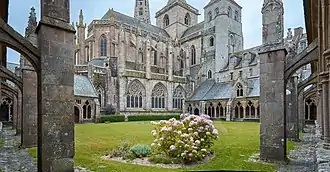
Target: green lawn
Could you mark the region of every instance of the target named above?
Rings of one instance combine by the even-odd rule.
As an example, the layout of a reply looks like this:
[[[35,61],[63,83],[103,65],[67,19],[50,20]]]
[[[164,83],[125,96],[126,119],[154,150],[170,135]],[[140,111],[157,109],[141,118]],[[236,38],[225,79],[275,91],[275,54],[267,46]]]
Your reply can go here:
[[[176,171],[172,169],[162,169],[154,167],[148,167],[121,163],[117,162],[102,160],[100,157],[126,139],[132,143],[142,143],[150,145],[153,140],[153,138],[151,134],[152,126],[149,122],[128,122],[126,123],[94,124],[76,125],[75,160],[75,166],[79,166],[87,168],[94,171],[139,171],[143,172],[150,171]],[[250,163],[246,161],[250,155],[259,152],[259,123],[236,123],[232,122],[228,123],[224,122],[215,122],[216,127],[220,133],[219,138],[214,147],[216,157],[209,162],[188,170],[249,170],[274,171],[277,166],[266,165],[257,163]],[[36,150],[34,149],[29,153],[36,155]],[[178,171],[183,171],[186,169],[179,169]],[[99,168],[100,166],[104,166],[104,168]]]

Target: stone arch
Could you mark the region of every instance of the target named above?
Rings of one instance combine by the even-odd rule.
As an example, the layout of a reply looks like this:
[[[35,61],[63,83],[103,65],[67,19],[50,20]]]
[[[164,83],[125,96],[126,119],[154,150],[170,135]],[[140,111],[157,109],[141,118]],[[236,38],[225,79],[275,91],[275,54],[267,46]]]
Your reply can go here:
[[[75,105],[74,108],[74,122],[76,123],[80,123],[80,118],[81,112],[79,107]]]
[[[166,14],[165,13],[163,20],[163,26],[165,27],[169,26],[170,20],[169,21],[169,16]]]
[[[212,79],[213,75],[212,77],[212,71],[210,69],[207,74],[208,78],[208,79]]]
[[[194,111],[194,115],[200,115],[200,112],[198,108],[195,108]]]
[[[314,97],[310,96],[305,99],[305,120],[312,121],[310,120],[315,121],[317,118],[317,105]]]
[[[185,92],[182,86],[180,85],[176,87],[173,94],[173,108],[176,109],[182,109],[183,105],[183,103],[185,96]],[[188,108],[188,112],[190,112],[189,110]]]
[[[143,108],[144,106],[146,92],[145,88],[141,82],[139,80],[135,79],[136,80],[131,81],[128,86],[127,88],[126,97],[126,107],[129,108]]]
[[[253,101],[248,101],[247,105],[245,109],[246,113],[246,118],[256,118],[256,108],[252,102]]]
[[[105,34],[102,34],[99,39],[99,46],[100,56],[107,56],[107,46],[108,42],[106,37]]]
[[[238,82],[235,87],[236,93],[236,97],[243,97],[244,96],[244,92],[243,85],[239,82]]]
[[[151,96],[152,108],[159,109],[165,108],[167,105],[167,98],[168,94],[165,85],[160,82],[156,84],[153,89],[152,92]]]
[[[0,78],[2,79],[6,79],[12,82],[22,91],[23,87],[23,83],[22,79],[17,76],[9,70],[3,66],[0,66]]]
[[[90,101],[91,100],[86,100],[83,106],[83,119],[88,120],[92,119],[92,111],[91,107],[92,109],[91,105],[92,105]]]
[[[196,49],[194,45],[192,45],[191,48],[191,65],[195,65],[196,63]]]
[[[12,104],[13,100],[9,96],[5,96],[7,97],[2,98],[0,104],[1,102],[0,107],[0,121],[13,121],[13,115],[11,114],[13,110]]]
[[[189,13],[186,13],[184,20],[184,23],[189,26],[191,23],[191,18]]]
[[[105,107],[105,91],[104,90],[100,85],[97,89],[99,104],[100,102],[100,107]]]
[[[213,47],[215,42],[213,41],[215,41],[214,36],[212,36],[210,37],[208,42],[210,47]]]
[[[192,114],[193,108],[191,103],[189,103],[188,106],[187,110],[189,114]]]
[[[235,106],[235,118],[237,119],[241,119],[245,117],[242,115],[244,115],[244,111],[243,104],[239,101],[238,101]]]
[[[2,19],[0,17],[0,45],[2,45],[10,48],[16,51],[26,58],[32,65],[37,72],[41,71],[40,70],[40,53],[37,48],[37,47],[34,46],[21,35],[17,32],[11,27]]]

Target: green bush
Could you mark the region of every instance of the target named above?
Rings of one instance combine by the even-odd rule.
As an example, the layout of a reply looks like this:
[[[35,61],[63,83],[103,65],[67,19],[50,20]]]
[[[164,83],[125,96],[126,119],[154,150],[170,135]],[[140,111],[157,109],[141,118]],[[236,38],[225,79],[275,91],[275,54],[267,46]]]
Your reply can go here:
[[[125,120],[125,116],[123,115],[104,115],[106,116],[101,116],[100,121],[101,123],[110,122],[124,122]]]
[[[130,150],[131,144],[129,142],[125,141],[123,142],[113,149],[111,151],[109,154],[109,155],[111,158],[116,157],[122,157],[124,160],[129,159],[134,159],[135,157],[135,155]]]
[[[178,114],[175,114],[171,115],[136,115],[128,116],[128,121],[153,121],[164,120],[168,120],[173,118],[178,119],[180,119],[180,115]]]
[[[151,148],[147,145],[143,144],[137,144],[135,145],[130,148],[131,152],[133,152],[136,157],[146,157],[152,154]]]

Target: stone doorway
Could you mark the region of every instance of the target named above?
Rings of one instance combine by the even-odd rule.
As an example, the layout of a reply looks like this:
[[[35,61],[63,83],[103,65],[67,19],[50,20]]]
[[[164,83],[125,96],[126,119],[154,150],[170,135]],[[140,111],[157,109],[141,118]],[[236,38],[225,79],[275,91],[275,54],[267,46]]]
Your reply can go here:
[[[80,111],[78,107],[74,106],[74,121],[75,123],[79,123],[80,121]]]
[[[5,122],[9,121],[9,105],[5,102],[3,102],[0,107],[0,121],[5,121]]]
[[[199,109],[197,107],[194,111],[194,115],[199,115]]]

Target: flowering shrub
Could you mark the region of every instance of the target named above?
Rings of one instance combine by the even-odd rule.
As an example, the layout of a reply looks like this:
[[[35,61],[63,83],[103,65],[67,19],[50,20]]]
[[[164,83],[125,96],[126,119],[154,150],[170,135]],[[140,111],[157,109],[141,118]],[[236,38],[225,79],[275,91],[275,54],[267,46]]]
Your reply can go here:
[[[181,120],[171,119],[167,121],[150,122],[155,126],[151,133],[155,138],[154,142],[151,145],[155,152],[160,154],[164,154],[170,157],[175,158],[179,158],[185,163],[198,161],[202,159],[206,156],[211,153],[211,148],[213,145],[215,140],[218,139],[218,132],[215,128],[212,121],[208,118],[210,117],[205,115],[198,116],[194,115],[190,115],[190,116],[182,114],[181,116]]]

